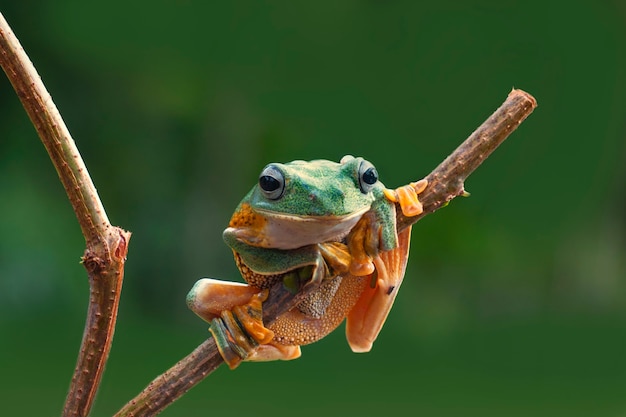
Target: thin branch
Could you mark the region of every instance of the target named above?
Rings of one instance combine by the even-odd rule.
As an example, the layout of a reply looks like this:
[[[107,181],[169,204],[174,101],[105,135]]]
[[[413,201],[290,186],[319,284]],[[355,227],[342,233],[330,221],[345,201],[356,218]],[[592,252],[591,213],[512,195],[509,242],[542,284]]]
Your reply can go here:
[[[482,124],[450,155],[426,177],[429,183],[426,189],[420,196],[424,211],[421,215],[412,217],[405,217],[397,205],[398,223],[398,228],[402,229],[413,224],[426,215],[431,213],[440,208],[454,198],[465,193],[464,186],[465,180],[532,112],[537,105],[535,98],[522,90],[513,89],[503,104]]]
[[[407,218],[399,214],[397,227],[401,230],[411,225],[425,215],[433,212],[454,198],[464,193],[463,182],[517,127],[536,107],[536,100],[530,95],[520,90],[513,90],[502,105],[467,139],[427,177],[429,185],[420,196],[424,209],[424,214],[411,218]],[[191,353],[166,372],[155,379],[139,394],[118,412],[114,417],[147,417],[156,415],[206,377],[223,362],[217,350],[214,339],[209,338]],[[270,290],[270,296],[263,305],[264,323],[269,326],[277,317],[295,306],[303,293],[294,294],[285,289],[280,282]]]
[[[31,62],[3,16],[0,13],[0,64],[7,75],[48,152],[75,212],[86,242],[86,250],[82,259],[89,276],[90,288],[90,299],[86,323],[79,355],[64,410],[63,416],[86,416],[89,412],[99,384],[112,341],[123,277],[124,265],[130,233],[111,225],[81,156],[60,114]]]
[[[0,57],[2,66],[29,116],[50,156],[76,213],[86,241],[100,240],[110,226],[106,213],[99,199],[95,188],[73,140],[58,110],[52,100],[35,68],[4,18],[0,13]]]

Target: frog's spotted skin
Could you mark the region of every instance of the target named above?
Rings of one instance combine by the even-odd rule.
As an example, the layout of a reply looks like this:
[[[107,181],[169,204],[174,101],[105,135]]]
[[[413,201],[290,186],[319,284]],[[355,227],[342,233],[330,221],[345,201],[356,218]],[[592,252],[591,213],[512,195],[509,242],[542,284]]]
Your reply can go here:
[[[245,281],[250,285],[260,289],[264,289],[269,288],[274,285],[277,281],[281,280],[284,274],[260,274],[254,271],[247,266],[242,260],[240,255],[236,252],[234,252],[234,257],[236,265]]]
[[[298,303],[297,308],[301,313],[310,318],[319,319],[325,315],[329,306],[334,298],[338,289],[342,282],[342,276],[336,276],[327,279],[322,282],[316,291],[313,291],[305,297],[302,301]]]
[[[342,323],[347,314],[353,307],[368,284],[368,277],[362,277],[346,276],[341,279],[341,282],[330,304],[321,318],[316,320],[312,320],[304,313],[296,309],[290,311],[277,318],[277,319],[269,328],[274,332],[274,339],[277,343],[289,345],[304,345],[312,343],[322,338],[331,332]]]
[[[224,239],[233,250],[236,263],[248,285],[206,279],[198,281],[186,299],[191,309],[207,321],[212,321],[211,330],[227,363],[234,369],[242,359],[251,360],[293,359],[300,355],[299,346],[317,341],[332,331],[346,318],[346,335],[351,348],[356,352],[369,351],[390,310],[402,280],[408,256],[410,227],[398,235],[395,223],[395,203],[399,203],[405,216],[419,215],[423,210],[417,197],[427,185],[425,179],[391,191],[378,181],[378,175],[373,165],[361,158],[346,156],[338,163],[324,160],[296,161],[286,164],[270,164],[262,170],[258,183],[240,203],[224,233]],[[271,287],[280,280],[289,288],[300,282],[318,285],[295,308],[279,317],[266,329],[262,325],[258,292]]]

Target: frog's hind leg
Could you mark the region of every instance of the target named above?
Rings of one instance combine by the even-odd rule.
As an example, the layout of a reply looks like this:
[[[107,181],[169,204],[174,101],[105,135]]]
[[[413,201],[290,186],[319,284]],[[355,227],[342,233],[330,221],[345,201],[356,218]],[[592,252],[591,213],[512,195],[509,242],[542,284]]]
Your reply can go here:
[[[295,359],[300,356],[300,350],[298,346],[288,346],[278,345],[273,342],[274,332],[264,327],[262,319],[262,302],[267,298],[268,290],[260,290],[255,287],[244,284],[208,279],[201,279],[194,286],[187,297],[187,303],[194,312],[207,321],[211,323],[210,331],[214,338],[220,354],[231,369],[236,368],[242,360],[256,361],[285,360]]]
[[[355,352],[369,352],[383,325],[396,297],[404,276],[408,255],[411,228],[409,227],[398,235],[398,248],[380,253],[374,260],[376,271],[371,277],[371,281],[365,287],[359,299],[349,313],[347,317],[346,328],[346,336],[351,349]]]
[[[190,309],[204,320],[209,322],[214,318],[220,316],[221,312],[225,310],[229,310],[238,305],[243,305],[249,302],[254,295],[259,293],[259,289],[255,287],[241,283],[205,278],[197,281],[187,295],[187,304]]]

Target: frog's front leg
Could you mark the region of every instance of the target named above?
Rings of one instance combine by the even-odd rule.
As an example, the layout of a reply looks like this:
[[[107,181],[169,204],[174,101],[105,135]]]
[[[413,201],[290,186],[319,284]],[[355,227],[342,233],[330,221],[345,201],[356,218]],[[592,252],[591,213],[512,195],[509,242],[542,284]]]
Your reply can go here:
[[[211,323],[210,330],[215,339],[219,352],[232,370],[243,360],[254,361],[281,360],[297,359],[300,355],[300,346],[288,346],[273,342],[274,333],[263,325],[262,318],[262,302],[267,298],[268,290],[262,290],[245,284],[209,279],[201,279],[194,286],[187,297],[187,304],[194,312],[207,321]]]
[[[357,276],[371,275],[375,270],[374,259],[382,252],[395,249],[398,245],[398,239],[396,227],[395,202],[399,204],[404,215],[408,217],[419,215],[423,212],[422,205],[418,198],[419,194],[424,191],[428,183],[425,179],[394,189],[383,188],[369,212],[365,213],[349,234],[347,242],[352,259],[350,266],[350,274]]]

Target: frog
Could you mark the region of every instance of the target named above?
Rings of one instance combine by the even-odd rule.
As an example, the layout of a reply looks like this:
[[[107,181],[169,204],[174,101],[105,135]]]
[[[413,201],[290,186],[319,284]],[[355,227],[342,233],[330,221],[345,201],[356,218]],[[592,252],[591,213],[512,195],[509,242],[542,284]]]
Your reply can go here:
[[[309,161],[297,160],[287,163],[270,163],[262,169],[257,182],[240,202],[223,234],[224,241],[232,250],[236,264],[245,283],[204,278],[197,281],[187,296],[187,304],[192,311],[211,324],[209,329],[223,358],[232,370],[243,361],[292,360],[302,355],[300,347],[320,340],[346,320],[346,338],[353,352],[369,352],[390,311],[405,273],[410,241],[411,226],[399,232],[396,227],[396,202],[405,216],[417,216],[424,211],[418,196],[429,185],[425,179],[394,189],[388,189],[383,185],[373,164],[362,157],[346,155],[338,162],[320,159]],[[265,328],[262,318],[262,305],[277,282],[294,291],[305,290],[296,305]]]

